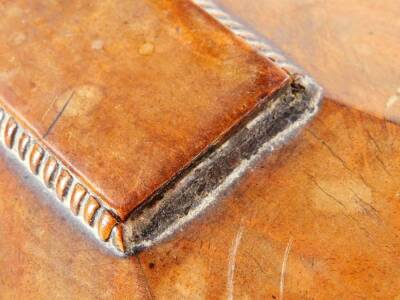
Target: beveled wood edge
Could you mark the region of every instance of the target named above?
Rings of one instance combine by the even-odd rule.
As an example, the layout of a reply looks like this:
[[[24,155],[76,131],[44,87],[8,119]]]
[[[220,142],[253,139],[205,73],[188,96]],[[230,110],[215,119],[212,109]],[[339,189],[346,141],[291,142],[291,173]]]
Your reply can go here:
[[[123,235],[122,225],[112,212],[103,206],[96,195],[79,180],[77,176],[66,167],[62,163],[53,153],[46,148],[34,134],[21,126],[16,117],[3,106],[1,104],[3,101],[0,96],[0,142],[6,150],[12,153],[25,168],[41,182],[42,186],[52,192],[61,203],[68,208],[72,215],[76,217],[89,228],[94,235],[108,246],[119,254],[124,254],[125,250]]]

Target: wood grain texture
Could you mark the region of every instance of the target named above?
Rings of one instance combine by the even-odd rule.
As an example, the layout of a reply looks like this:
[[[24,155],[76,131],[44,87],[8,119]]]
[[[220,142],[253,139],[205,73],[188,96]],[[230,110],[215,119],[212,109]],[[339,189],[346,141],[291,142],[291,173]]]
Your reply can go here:
[[[8,75],[0,79],[0,104],[10,114],[45,147],[98,198],[99,202],[124,220],[130,212],[191,163],[196,158],[225,137],[228,132],[259,105],[289,82],[289,76],[270,61],[258,54],[218,23],[189,1],[154,0],[93,2],[82,0],[43,3],[39,1],[2,1],[0,5],[0,72]],[[6,131],[6,144],[14,143],[15,130],[11,121]],[[35,155],[35,162],[40,161],[40,156]]]
[[[283,295],[287,299],[351,299],[360,298],[393,299],[399,295],[400,281],[400,217],[400,184],[399,127],[331,102],[326,102],[323,111],[311,125],[288,147],[265,159],[232,190],[222,201],[171,241],[140,255],[151,290],[157,299],[224,299],[231,295],[238,299],[277,299]]]
[[[400,122],[400,62],[398,58],[400,41],[400,6],[398,0],[383,0],[378,2],[371,0],[360,1],[354,0],[323,1],[317,0],[298,1],[294,0],[262,0],[252,1],[230,0],[215,0],[227,10],[273,42],[281,49],[294,61],[305,69],[325,88],[326,94],[329,98],[380,117],[384,117],[395,122]]]

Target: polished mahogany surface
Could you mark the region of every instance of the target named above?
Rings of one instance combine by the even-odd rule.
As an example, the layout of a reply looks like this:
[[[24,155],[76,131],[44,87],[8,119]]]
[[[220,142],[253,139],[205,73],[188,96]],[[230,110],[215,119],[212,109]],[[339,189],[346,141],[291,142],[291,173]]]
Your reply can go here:
[[[22,1],[5,1],[0,6],[0,68],[3,75],[0,81],[1,100],[8,110],[13,110],[26,129],[34,131],[43,144],[87,185],[90,190],[98,195],[101,202],[123,219],[135,208],[209,147],[218,141],[249,112],[288,82],[288,76],[270,61],[259,55],[218,23],[189,1],[153,1],[149,0],[104,2],[74,1],[50,2]]]

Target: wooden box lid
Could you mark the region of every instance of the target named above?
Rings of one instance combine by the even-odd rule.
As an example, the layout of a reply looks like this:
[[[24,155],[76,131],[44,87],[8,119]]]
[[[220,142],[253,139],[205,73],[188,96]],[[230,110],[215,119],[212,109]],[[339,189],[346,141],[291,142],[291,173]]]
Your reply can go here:
[[[77,175],[102,203],[122,219],[189,164],[192,160],[218,141],[265,97],[272,94],[288,82],[288,76],[269,61],[261,57],[198,7],[188,1],[173,1],[125,0],[108,2],[68,1],[42,3],[38,1],[15,1],[2,4],[0,40],[1,104],[8,110],[69,170]]]
[[[309,120],[317,112],[321,91],[314,82],[267,45],[208,1],[137,0],[105,1],[94,2],[82,0],[51,2],[17,0],[0,4],[0,142],[42,182],[38,189],[49,190],[81,220],[97,233],[98,238],[122,252],[131,254],[149,246],[174,232],[213,202],[219,193],[244,172],[259,153],[275,149]]]

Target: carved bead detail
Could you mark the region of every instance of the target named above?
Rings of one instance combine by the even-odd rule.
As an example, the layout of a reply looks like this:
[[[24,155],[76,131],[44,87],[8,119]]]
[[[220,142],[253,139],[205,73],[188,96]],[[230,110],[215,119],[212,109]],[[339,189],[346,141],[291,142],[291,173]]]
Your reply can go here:
[[[69,190],[70,186],[72,182],[72,177],[67,171],[63,169],[57,180],[56,187],[56,193],[60,200],[63,201]]]
[[[25,160],[26,154],[28,150],[29,144],[30,146],[30,137],[24,133],[23,132],[20,138],[19,137],[18,146],[18,153],[21,160]]]
[[[99,203],[98,202],[93,196],[89,196],[88,200],[87,201],[84,206],[83,217],[87,224],[92,225],[94,220],[94,216],[96,212],[100,207]]]
[[[111,215],[111,213],[105,210],[104,210],[100,216],[99,221],[97,225],[97,229],[99,236],[102,241],[107,241],[109,238],[111,234],[113,228],[117,222],[115,218]]]
[[[38,174],[39,169],[44,156],[44,152],[42,148],[37,144],[35,144],[32,149],[31,154],[30,152],[29,163],[31,171],[36,175],[37,174]]]
[[[7,123],[5,127],[4,134],[4,141],[8,148],[12,149],[13,146],[15,141],[15,136],[17,132],[18,128],[18,126],[14,119],[12,118],[10,118]]]
[[[113,244],[120,252],[124,253],[125,251],[125,246],[123,240],[123,231],[122,226],[123,225],[119,224],[115,227],[114,231],[115,231],[113,239]]]
[[[46,162],[43,171],[43,179],[45,183],[48,187],[52,187],[56,172],[58,168],[58,164],[56,160],[52,157],[49,157]]]
[[[81,203],[86,195],[87,193],[86,189],[81,185],[80,184],[76,184],[72,193],[70,204],[70,208],[74,215],[78,215],[80,209]]]

